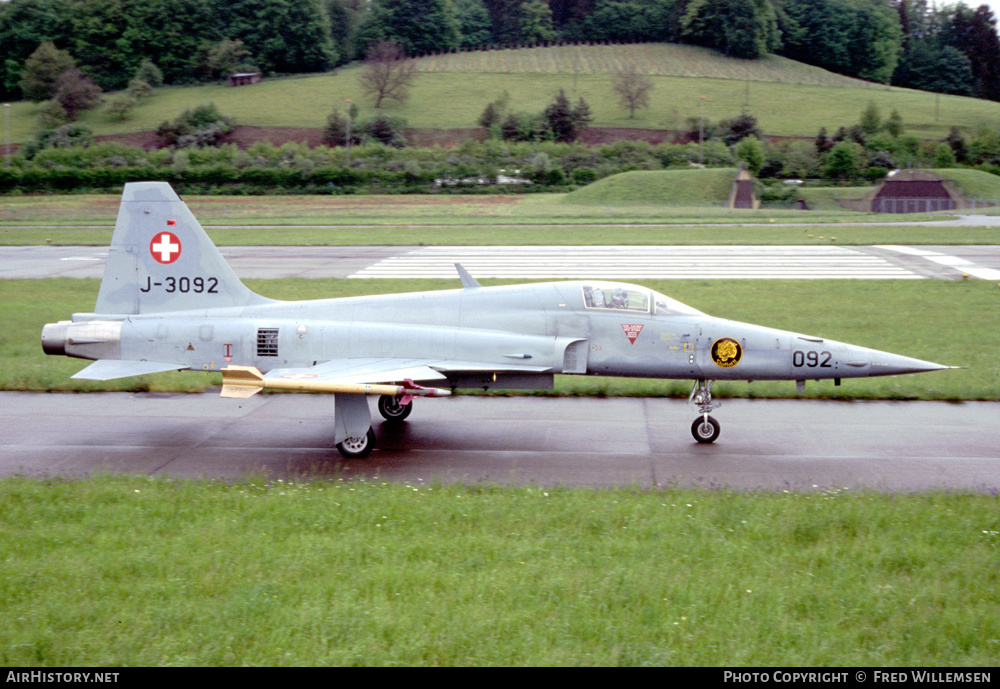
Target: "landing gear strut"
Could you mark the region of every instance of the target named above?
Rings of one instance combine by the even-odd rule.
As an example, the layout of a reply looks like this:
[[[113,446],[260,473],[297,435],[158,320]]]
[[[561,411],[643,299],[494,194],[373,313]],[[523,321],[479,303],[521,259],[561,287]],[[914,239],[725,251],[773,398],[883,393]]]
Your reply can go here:
[[[708,414],[722,404],[718,402],[712,402],[711,388],[714,381],[698,379],[688,401],[697,407],[700,416],[694,420],[691,428],[692,434],[697,442],[705,444],[714,442],[719,436],[721,428],[720,423]]]

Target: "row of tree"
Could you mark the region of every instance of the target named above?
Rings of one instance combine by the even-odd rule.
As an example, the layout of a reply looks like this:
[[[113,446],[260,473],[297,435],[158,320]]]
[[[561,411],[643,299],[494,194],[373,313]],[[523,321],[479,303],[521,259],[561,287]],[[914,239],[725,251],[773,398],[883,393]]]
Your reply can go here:
[[[244,193],[281,192],[337,194],[365,192],[510,191],[499,183],[504,176],[524,190],[564,189],[630,170],[686,169],[698,164],[730,167],[741,161],[763,179],[812,178],[878,180],[894,167],[951,167],[961,163],[1000,175],[1000,134],[985,132],[968,141],[955,130],[941,142],[927,142],[901,132],[898,115],[883,119],[875,112],[866,111],[857,126],[843,129],[831,137],[822,132],[814,140],[761,141],[754,135],[752,117],[721,124],[704,143],[650,145],[643,142],[619,142],[595,147],[551,141],[534,142],[470,141],[454,149],[387,147],[371,139],[354,147],[256,144],[244,151],[232,146],[146,150],[111,142],[97,143],[84,125],[72,124],[45,133],[14,155],[11,168],[0,166],[0,193],[19,192],[111,189],[131,180],[166,179],[187,193]],[[186,118],[193,127],[214,116],[210,109],[201,109]],[[750,131],[734,145],[727,145],[723,137]],[[791,201],[793,195],[778,192],[773,199]],[[794,185],[774,185],[774,189],[794,189]]]
[[[963,3],[939,5],[931,0],[13,0],[0,3],[0,90],[6,98],[22,96],[21,78],[25,61],[46,40],[73,55],[82,71],[106,90],[122,89],[144,59],[159,66],[167,83],[188,83],[217,78],[234,69],[279,73],[320,72],[365,55],[370,48],[385,39],[398,43],[409,56],[498,45],[524,45],[555,41],[665,41],[703,45],[735,57],[756,58],[772,52],[851,76],[928,90],[1000,100],[1000,45],[995,18],[986,4],[974,9]]]

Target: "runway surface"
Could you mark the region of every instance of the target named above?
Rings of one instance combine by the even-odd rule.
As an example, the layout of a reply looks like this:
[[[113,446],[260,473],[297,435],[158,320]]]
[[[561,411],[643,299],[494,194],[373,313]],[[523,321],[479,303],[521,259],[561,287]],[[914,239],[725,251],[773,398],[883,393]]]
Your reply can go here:
[[[220,399],[216,394],[100,394],[0,393],[0,475],[80,476],[100,472],[197,477],[236,478],[256,471],[275,477],[340,477],[425,483],[430,481],[583,486],[701,486],[748,490],[835,490],[919,491],[933,489],[961,489],[995,494],[1000,488],[1000,403],[853,402],[782,400],[728,400],[713,414],[722,424],[721,438],[713,445],[696,445],[688,431],[695,414],[686,401],[654,398],[613,398],[461,397],[418,401],[410,420],[396,427],[382,422],[376,411],[377,448],[368,459],[345,462],[332,446],[332,399],[326,396],[284,394],[260,395],[247,400]]]
[[[961,279],[964,274],[977,279],[1000,280],[1000,246],[882,246],[639,246],[571,247],[567,246],[491,247],[221,247],[223,254],[241,278],[333,277],[346,278],[456,278],[454,263],[460,262],[476,277],[555,279],[566,278],[657,279],[721,279],[728,278]],[[108,253],[107,247],[30,247],[0,246],[0,278],[101,278]]]

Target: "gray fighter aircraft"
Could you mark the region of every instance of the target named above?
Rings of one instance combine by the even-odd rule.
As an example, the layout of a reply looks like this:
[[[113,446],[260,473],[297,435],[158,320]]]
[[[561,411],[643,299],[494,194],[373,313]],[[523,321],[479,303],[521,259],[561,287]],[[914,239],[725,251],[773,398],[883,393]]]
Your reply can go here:
[[[166,182],[127,183],[94,313],[74,313],[71,320],[45,325],[41,338],[45,353],[95,360],[73,378],[104,380],[171,370],[222,371],[224,397],[247,397],[265,388],[323,391],[334,394],[334,442],[344,457],[367,457],[376,442],[366,395],[379,395],[378,410],[387,421],[400,422],[410,414],[414,397],[447,395],[455,388],[550,389],[555,373],[695,380],[690,399],[699,412],[691,430],[698,443],[712,443],[720,435],[711,390],[713,380],[793,380],[801,392],[806,380],[880,376],[939,370],[947,366],[816,337],[715,318],[641,286],[603,281],[575,281],[484,288],[456,263],[462,287],[454,290],[293,302],[277,301],[255,294],[240,281],[184,203]]]

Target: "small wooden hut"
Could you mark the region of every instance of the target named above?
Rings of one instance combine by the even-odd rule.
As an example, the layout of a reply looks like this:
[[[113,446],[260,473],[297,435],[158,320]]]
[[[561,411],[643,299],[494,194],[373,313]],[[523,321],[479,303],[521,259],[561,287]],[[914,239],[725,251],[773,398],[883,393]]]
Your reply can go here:
[[[247,73],[240,73],[230,74],[228,78],[228,86],[241,86],[255,84],[261,81],[261,73],[257,72],[249,72]]]

